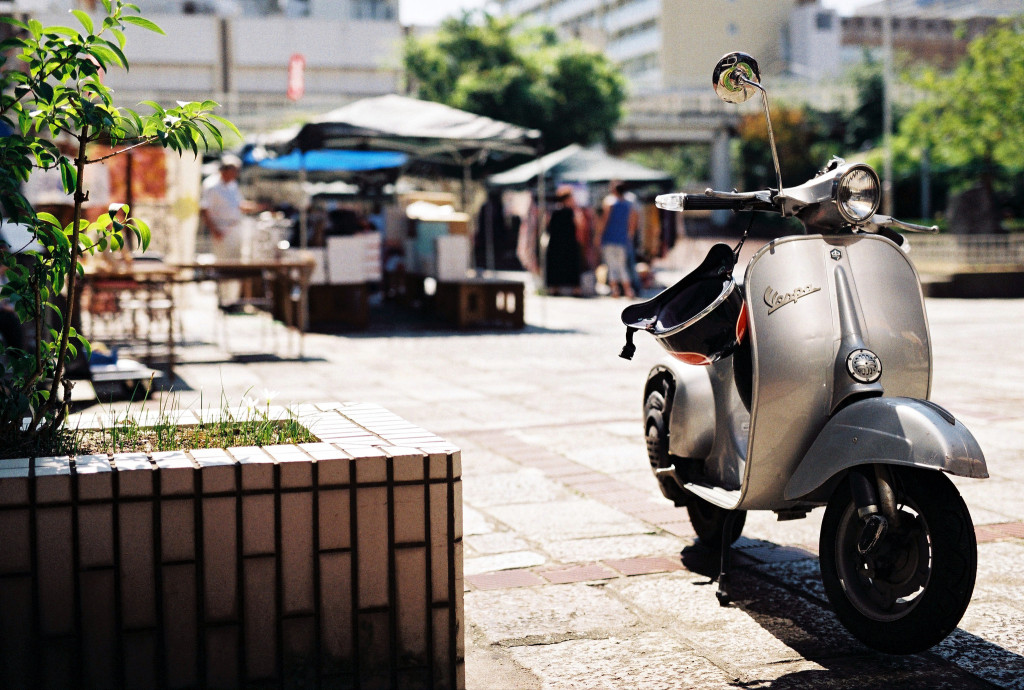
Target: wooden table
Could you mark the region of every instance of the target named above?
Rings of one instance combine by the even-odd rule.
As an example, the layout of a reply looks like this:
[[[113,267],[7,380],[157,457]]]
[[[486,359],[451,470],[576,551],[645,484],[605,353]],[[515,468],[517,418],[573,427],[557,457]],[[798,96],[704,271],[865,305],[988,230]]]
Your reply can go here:
[[[92,319],[98,319],[105,315],[116,315],[125,311],[124,295],[128,293],[137,305],[130,305],[132,323],[123,333],[109,334],[118,343],[144,346],[142,357],[147,365],[154,366],[161,357],[150,325],[156,312],[166,312],[167,324],[166,353],[166,369],[168,378],[173,380],[173,370],[175,358],[174,319],[174,296],[171,286],[178,280],[178,268],[160,262],[142,260],[125,263],[114,268],[98,267],[87,267],[82,285],[81,314],[89,314],[90,322],[86,335],[92,341],[96,341],[98,334]],[[147,317],[145,332],[139,334],[136,313],[140,309]]]

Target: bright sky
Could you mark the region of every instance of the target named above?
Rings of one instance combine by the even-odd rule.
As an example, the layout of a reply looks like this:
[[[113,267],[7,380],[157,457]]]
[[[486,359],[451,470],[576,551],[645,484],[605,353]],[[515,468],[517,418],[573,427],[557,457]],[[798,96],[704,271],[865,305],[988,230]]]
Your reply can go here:
[[[438,24],[442,19],[465,9],[477,9],[486,5],[489,0],[399,0],[399,11],[401,23],[407,25],[411,24],[428,25]],[[851,13],[855,8],[875,0],[823,0],[824,6],[836,8],[840,13],[845,14]],[[496,3],[493,9],[497,10]]]

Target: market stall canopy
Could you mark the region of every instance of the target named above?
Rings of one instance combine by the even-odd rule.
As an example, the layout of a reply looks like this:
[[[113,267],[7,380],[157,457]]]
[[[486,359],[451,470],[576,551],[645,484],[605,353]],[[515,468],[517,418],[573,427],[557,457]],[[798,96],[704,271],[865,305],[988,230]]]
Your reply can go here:
[[[302,126],[292,143],[293,147],[303,150],[373,148],[403,151],[420,160],[463,164],[474,157],[490,151],[533,154],[540,139],[539,132],[453,108],[442,104],[392,94],[360,100],[325,114]]]
[[[303,152],[296,149],[287,154],[274,158],[265,158],[255,162],[258,166],[269,170],[297,172],[303,169],[310,173],[321,172],[361,172],[385,170],[401,167],[407,163],[409,157],[402,152],[386,151],[314,150]]]
[[[600,150],[584,148],[574,144],[534,160],[490,177],[487,184],[492,187],[523,187],[535,184],[539,175],[543,174],[545,178],[557,182],[601,183],[616,180],[626,183],[646,183],[669,184],[673,182],[673,176],[663,171],[655,170],[629,161],[614,157]]]

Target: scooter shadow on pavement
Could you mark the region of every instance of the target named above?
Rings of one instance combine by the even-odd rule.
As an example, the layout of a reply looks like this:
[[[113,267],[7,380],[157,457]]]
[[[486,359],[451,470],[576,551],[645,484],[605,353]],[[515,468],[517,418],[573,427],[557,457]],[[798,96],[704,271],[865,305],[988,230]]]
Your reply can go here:
[[[810,559],[780,564],[758,564],[742,557],[742,543],[738,543],[740,555],[733,559],[730,584],[731,606],[742,610],[764,629],[807,661],[817,664],[821,669],[795,671],[773,679],[736,681],[734,687],[765,689],[782,688],[854,687],[861,688],[1024,688],[1024,657],[959,628],[931,650],[908,656],[887,655],[865,647],[845,630],[833,612],[821,588],[817,560]],[[710,546],[698,540],[681,551],[681,561],[686,570],[709,577],[696,585],[716,585],[720,556],[718,544]],[[762,546],[776,546],[770,542],[757,540]]]

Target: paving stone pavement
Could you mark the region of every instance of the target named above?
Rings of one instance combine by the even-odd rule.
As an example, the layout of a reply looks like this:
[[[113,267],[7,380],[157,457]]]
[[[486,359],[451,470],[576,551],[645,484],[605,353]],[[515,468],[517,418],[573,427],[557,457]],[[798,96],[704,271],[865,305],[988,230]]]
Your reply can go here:
[[[987,454],[991,480],[955,480],[976,521],[979,546],[977,588],[959,630],[926,654],[890,657],[866,649],[842,630],[825,598],[818,574],[817,543],[821,509],[798,521],[778,523],[772,514],[749,514],[736,559],[734,605],[720,608],[707,572],[707,555],[695,541],[685,514],[662,498],[648,469],[641,424],[641,395],[647,369],[662,356],[654,341],[641,335],[633,362],[617,358],[623,334],[617,318],[625,300],[527,297],[527,328],[520,332],[453,332],[375,321],[366,333],[306,336],[306,360],[241,361],[228,357],[212,336],[220,327],[198,314],[188,314],[185,336],[197,341],[183,350],[181,405],[195,404],[200,388],[206,400],[272,393],[276,403],[332,400],[373,402],[461,446],[464,466],[467,675],[469,688],[1024,688],[1024,348],[1024,300],[929,300],[927,305],[933,332],[935,373],[932,398],[955,413],[973,431]],[[232,345],[258,348],[259,331],[249,317],[231,317]]]

